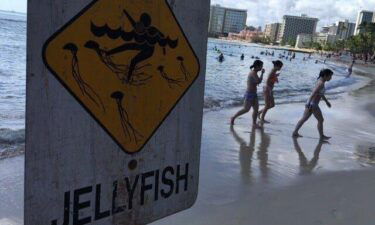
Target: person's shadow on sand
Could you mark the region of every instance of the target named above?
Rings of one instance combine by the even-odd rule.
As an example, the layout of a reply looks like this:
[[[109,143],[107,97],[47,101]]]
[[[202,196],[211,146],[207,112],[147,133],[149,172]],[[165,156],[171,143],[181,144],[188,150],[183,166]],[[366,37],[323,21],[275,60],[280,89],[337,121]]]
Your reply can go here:
[[[268,149],[270,145],[271,141],[271,139],[269,135],[264,132],[264,128],[262,125],[262,127],[260,130],[260,141],[257,154],[257,158],[259,161],[259,166],[261,175],[263,179],[267,180],[269,172],[268,163]]]
[[[250,183],[252,179],[251,172],[252,174],[251,167],[253,154],[255,150],[255,139],[256,135],[255,134],[255,130],[253,129],[250,134],[250,141],[248,145],[245,140],[239,136],[239,135],[235,130],[233,126],[232,127],[231,125],[230,130],[235,140],[239,145],[240,146],[239,153],[239,158],[241,169],[241,174],[243,178],[243,179],[246,183]]]
[[[256,133],[256,129],[252,129],[250,135],[250,139],[249,144],[242,138],[240,136],[235,130],[233,126],[231,126],[230,130],[236,142],[240,145],[239,154],[239,160],[241,167],[241,174],[245,182],[251,182],[252,178],[251,174],[253,173],[251,169],[252,165],[253,155],[255,151]],[[263,178],[267,178],[269,169],[268,166],[268,148],[270,145],[270,136],[264,132],[263,127],[260,131],[260,141],[257,153],[257,159],[259,162],[260,173]]]
[[[314,155],[312,159],[309,162],[308,160],[302,150],[302,149],[299,144],[297,138],[293,138],[294,147],[299,156],[300,168],[301,174],[305,175],[306,174],[311,174],[315,167],[317,166],[319,158],[319,155],[321,151],[323,144],[327,143],[329,142],[320,140],[319,141],[314,151]]]

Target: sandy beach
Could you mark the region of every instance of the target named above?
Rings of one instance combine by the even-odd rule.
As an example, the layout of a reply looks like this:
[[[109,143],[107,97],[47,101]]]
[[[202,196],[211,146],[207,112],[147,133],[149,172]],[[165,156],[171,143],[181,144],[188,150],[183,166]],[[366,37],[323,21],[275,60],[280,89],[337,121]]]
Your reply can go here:
[[[303,103],[279,105],[269,113],[268,118],[273,123],[265,125],[263,130],[251,130],[250,125],[250,113],[239,119],[232,131],[226,121],[238,108],[206,113],[204,119],[203,144],[201,156],[200,191],[196,204],[190,209],[155,223],[155,225],[170,224],[258,224],[300,225],[302,220],[304,225],[327,224],[332,225],[375,224],[372,205],[375,199],[373,192],[375,185],[375,172],[372,167],[375,162],[375,121],[374,112],[375,82],[373,81],[364,87],[332,102],[334,106],[330,109],[321,105],[325,119],[325,128],[327,135],[333,136],[329,143],[319,143],[315,118],[310,119],[300,132],[305,136],[295,141],[291,136],[292,131],[304,108]],[[361,67],[359,72],[372,72],[375,68]],[[366,75],[371,77],[374,73]]]
[[[153,223],[154,225],[171,224],[215,224],[294,225],[300,225],[302,220],[304,225],[328,224],[349,225],[357,224],[366,225],[375,224],[372,205],[375,201],[373,193],[375,189],[375,172],[373,168],[375,164],[375,111],[374,107],[375,81],[373,80],[367,85],[332,102],[332,109],[320,104],[325,118],[325,132],[333,138],[327,143],[321,143],[318,138],[315,119],[311,118],[302,129],[301,133],[304,137],[296,140],[291,137],[292,130],[304,109],[304,103],[282,104],[271,110],[267,116],[271,123],[265,125],[264,129],[251,130],[251,113],[238,119],[232,130],[229,125],[229,119],[239,108],[232,108],[204,113],[200,174],[199,194],[196,204],[190,209]],[[23,170],[24,156],[20,156],[0,161],[0,225],[22,224],[23,214]],[[362,66],[355,71],[374,79],[375,68]]]

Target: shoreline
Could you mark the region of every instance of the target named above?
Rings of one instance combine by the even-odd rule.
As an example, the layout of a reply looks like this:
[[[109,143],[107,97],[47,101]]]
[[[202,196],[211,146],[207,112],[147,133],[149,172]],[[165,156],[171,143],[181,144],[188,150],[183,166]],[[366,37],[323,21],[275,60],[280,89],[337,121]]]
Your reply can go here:
[[[199,193],[197,201],[192,208],[153,223],[153,225],[192,225],[214,224],[221,225],[231,224],[248,225],[270,224],[277,225],[299,225],[299,221],[304,220],[306,225],[324,224],[336,225],[349,225],[356,224],[359,215],[363,215],[361,225],[367,225],[365,221],[372,221],[372,203],[375,198],[371,190],[375,187],[375,159],[374,155],[375,141],[375,127],[371,126],[375,121],[374,99],[375,95],[375,68],[366,68],[368,73],[362,74],[373,80],[361,88],[347,93],[341,98],[332,101],[333,108],[329,109],[321,103],[321,106],[325,120],[325,128],[327,135],[335,135],[328,143],[320,145],[315,119],[311,118],[300,131],[304,137],[295,141],[291,136],[292,131],[304,108],[304,103],[277,104],[266,116],[272,123],[259,130],[251,130],[251,113],[237,119],[234,129],[230,129],[229,119],[239,107],[228,108],[216,111],[211,111],[204,114],[201,155]],[[12,225],[19,225],[23,223],[23,201],[24,155],[0,160],[0,222]],[[356,66],[354,70],[362,71],[362,66]]]
[[[234,40],[218,38],[214,38],[210,37],[210,39],[217,40],[219,40],[234,43],[243,44],[247,44],[256,45],[259,47],[263,48],[267,48],[277,50],[282,50],[295,52],[304,53],[314,53],[317,51],[313,49],[308,49],[291,47],[274,45],[258,43],[249,42],[244,40]]]
[[[153,223],[155,225],[192,224],[196,225],[211,224],[223,225],[227,224],[252,225],[266,224],[281,225],[299,225],[299,221],[304,221],[305,225],[325,224],[336,225],[348,225],[357,224],[370,225],[372,220],[372,203],[375,199],[371,190],[375,187],[375,156],[375,127],[369,125],[375,123],[375,107],[369,110],[368,105],[374,105],[375,90],[375,68],[367,75],[373,79],[366,86],[348,93],[342,98],[332,101],[332,108],[321,105],[325,121],[325,130],[328,135],[334,135],[330,141],[319,146],[318,132],[315,118],[311,118],[300,131],[304,138],[295,139],[291,137],[292,131],[304,108],[304,103],[278,105],[266,115],[272,123],[259,130],[251,130],[251,113],[239,118],[232,131],[229,127],[229,119],[240,107],[205,113],[204,118],[201,158],[201,173],[198,199],[195,205],[190,209]],[[361,223],[357,221],[361,214]]]

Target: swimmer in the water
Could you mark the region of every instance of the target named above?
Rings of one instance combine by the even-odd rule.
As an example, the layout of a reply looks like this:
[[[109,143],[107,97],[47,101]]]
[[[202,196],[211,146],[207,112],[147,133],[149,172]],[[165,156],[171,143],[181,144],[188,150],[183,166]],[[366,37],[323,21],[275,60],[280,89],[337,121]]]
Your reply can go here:
[[[218,58],[219,63],[220,62],[223,62],[224,61],[224,57],[223,53],[221,53]]]
[[[263,62],[259,60],[255,60],[253,64],[250,68],[251,70],[248,76],[247,83],[247,90],[244,97],[244,104],[243,109],[242,109],[235,114],[231,119],[231,125],[234,125],[235,119],[240,116],[250,111],[251,107],[253,107],[253,127],[256,128],[260,128],[260,127],[257,123],[257,118],[259,106],[257,91],[257,86],[262,82],[265,71],[263,68]],[[257,72],[261,72],[261,76],[259,77]]]
[[[320,139],[327,140],[331,138],[324,135],[323,126],[324,119],[321,110],[319,106],[320,100],[324,100],[328,107],[332,107],[330,103],[325,96],[325,83],[332,79],[333,72],[329,69],[322,69],[319,75],[318,81],[309,99],[305,106],[305,110],[303,116],[297,124],[293,133],[293,137],[303,137],[298,133],[303,124],[312,116],[313,114],[318,121],[317,129],[318,128]]]

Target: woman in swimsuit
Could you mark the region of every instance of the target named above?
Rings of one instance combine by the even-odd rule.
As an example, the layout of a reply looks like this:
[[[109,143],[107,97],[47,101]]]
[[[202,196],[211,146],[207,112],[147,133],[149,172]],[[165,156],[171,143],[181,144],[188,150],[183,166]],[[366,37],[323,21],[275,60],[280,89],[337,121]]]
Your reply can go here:
[[[253,126],[256,128],[260,128],[260,126],[256,124],[257,120],[258,110],[259,106],[257,92],[257,87],[262,81],[265,70],[263,68],[263,62],[259,60],[255,60],[252,66],[250,67],[251,71],[248,76],[247,85],[247,90],[244,97],[244,107],[234,115],[231,119],[231,125],[234,125],[234,122],[236,118],[250,111],[251,107],[253,107]],[[258,72],[260,72],[261,70],[261,75],[262,76],[258,77]]]
[[[293,133],[293,137],[302,137],[298,132],[304,123],[309,119],[312,114],[315,116],[318,121],[318,123],[317,127],[320,135],[320,139],[324,140],[328,140],[330,137],[325,136],[323,130],[323,125],[324,119],[320,108],[319,105],[320,100],[323,99],[329,108],[332,106],[325,96],[325,82],[330,81],[332,77],[333,73],[330,69],[325,69],[320,72],[317,83],[306,105],[306,110],[305,108],[304,114],[300,121],[297,124],[295,129]]]
[[[272,62],[274,66],[269,75],[266,83],[263,89],[264,96],[265,100],[265,107],[261,110],[260,110],[258,114],[259,118],[262,123],[269,123],[269,122],[265,120],[265,116],[268,110],[274,107],[275,105],[273,93],[274,84],[278,82],[278,79],[279,73],[276,73],[282,69],[283,63],[279,60],[275,61]]]

